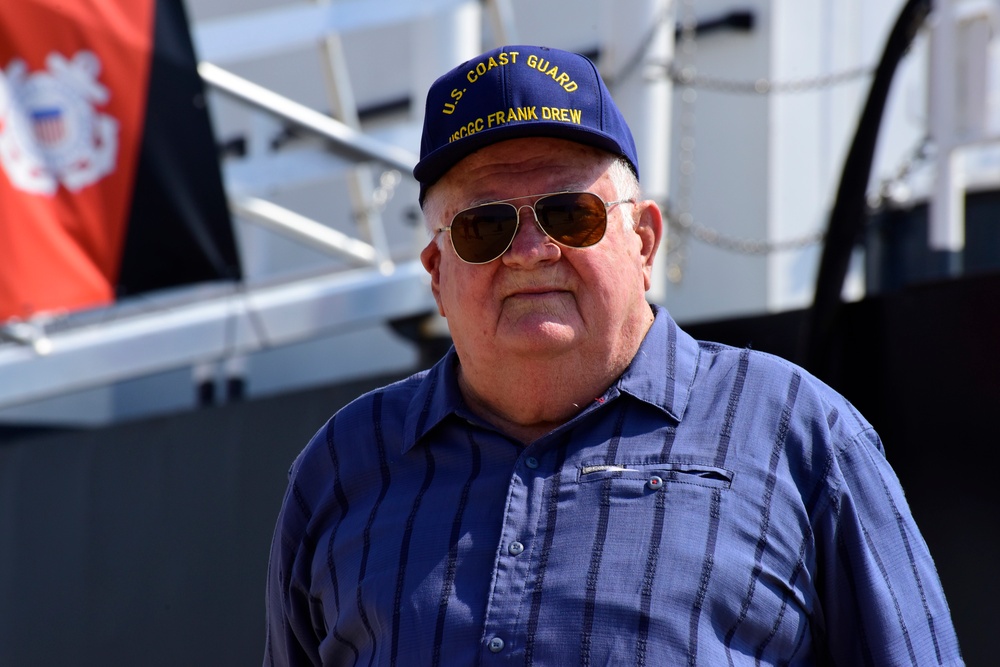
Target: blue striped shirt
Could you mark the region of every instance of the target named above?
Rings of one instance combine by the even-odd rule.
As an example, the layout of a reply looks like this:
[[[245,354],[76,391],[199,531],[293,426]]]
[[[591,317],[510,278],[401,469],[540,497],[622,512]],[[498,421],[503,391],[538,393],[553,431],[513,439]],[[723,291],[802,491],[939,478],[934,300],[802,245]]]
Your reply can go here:
[[[961,665],[958,644],[934,565],[873,429],[840,395],[790,363],[762,353],[694,341],[663,310],[656,307],[656,319],[627,372],[575,417],[525,448],[470,413],[457,390],[454,349],[432,369],[361,397],[334,415],[294,462],[273,542],[269,572],[266,665],[851,665]]]

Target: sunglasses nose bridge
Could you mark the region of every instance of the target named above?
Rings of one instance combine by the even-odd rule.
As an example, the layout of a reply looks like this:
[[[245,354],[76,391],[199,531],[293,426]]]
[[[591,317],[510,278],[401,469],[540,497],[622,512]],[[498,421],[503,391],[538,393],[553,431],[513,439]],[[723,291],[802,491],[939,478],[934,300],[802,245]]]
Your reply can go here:
[[[529,209],[536,222],[538,221],[537,213],[534,208],[534,204],[526,204],[519,206],[514,206],[516,212],[516,216],[519,222],[520,221],[521,215],[521,211],[525,209]]]
[[[530,210],[532,216],[536,227],[544,236],[549,237],[548,233],[544,228],[538,216],[537,210],[535,208],[536,202],[532,204],[526,204],[519,206],[513,206],[516,210],[516,216],[518,223],[518,228],[515,233],[520,230],[521,213],[524,208]]]

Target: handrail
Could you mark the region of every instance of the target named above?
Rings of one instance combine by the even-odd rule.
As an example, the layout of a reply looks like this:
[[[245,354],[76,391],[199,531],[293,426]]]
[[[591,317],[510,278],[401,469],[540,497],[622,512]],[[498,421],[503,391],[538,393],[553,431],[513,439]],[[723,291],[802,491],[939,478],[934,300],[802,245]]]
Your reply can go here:
[[[20,327],[5,326],[0,332],[14,344],[0,344],[0,368],[6,381],[0,382],[0,410],[82,390],[191,365],[245,355],[306,340],[321,333],[367,326],[394,318],[409,317],[433,311],[434,306],[424,270],[417,259],[397,265],[390,276],[373,268],[355,269],[269,285],[243,286],[234,284],[216,294],[188,303],[172,305],[162,296],[163,304],[151,304],[150,309],[57,331],[48,331],[42,322],[23,323]]]
[[[231,209],[245,219],[260,226],[293,238],[319,250],[346,259],[355,265],[368,266],[376,264],[377,254],[373,246],[271,202],[253,197],[230,197],[229,204]]]
[[[331,117],[265,88],[211,63],[202,61],[198,66],[198,71],[205,83],[220,92],[291,123],[331,142],[336,153],[347,159],[358,162],[375,161],[405,173],[411,173],[418,159],[415,155],[399,147],[376,140]]]

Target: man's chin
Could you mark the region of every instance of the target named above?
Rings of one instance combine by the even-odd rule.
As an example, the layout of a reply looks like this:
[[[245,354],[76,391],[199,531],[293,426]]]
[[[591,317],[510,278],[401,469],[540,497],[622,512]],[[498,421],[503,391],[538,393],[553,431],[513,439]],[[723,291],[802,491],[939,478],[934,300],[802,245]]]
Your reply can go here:
[[[506,327],[498,333],[498,342],[506,349],[521,354],[542,353],[551,354],[578,346],[581,339],[581,330],[577,322],[570,323],[548,316],[536,315],[521,318],[510,327]]]

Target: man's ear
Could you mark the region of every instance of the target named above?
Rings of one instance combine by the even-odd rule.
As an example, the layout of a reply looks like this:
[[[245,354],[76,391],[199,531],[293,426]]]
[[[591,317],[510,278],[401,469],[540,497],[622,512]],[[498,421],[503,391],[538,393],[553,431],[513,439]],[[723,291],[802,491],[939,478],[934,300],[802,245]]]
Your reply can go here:
[[[425,269],[431,277],[431,287],[432,293],[438,306],[439,314],[443,317],[447,317],[443,305],[440,294],[440,265],[442,256],[440,247],[436,238],[432,238],[428,244],[420,254],[420,260]]]
[[[653,265],[658,247],[662,239],[663,231],[663,223],[661,211],[654,200],[644,200],[636,204],[639,216],[635,230],[641,240],[640,255],[646,291],[650,290]]]

